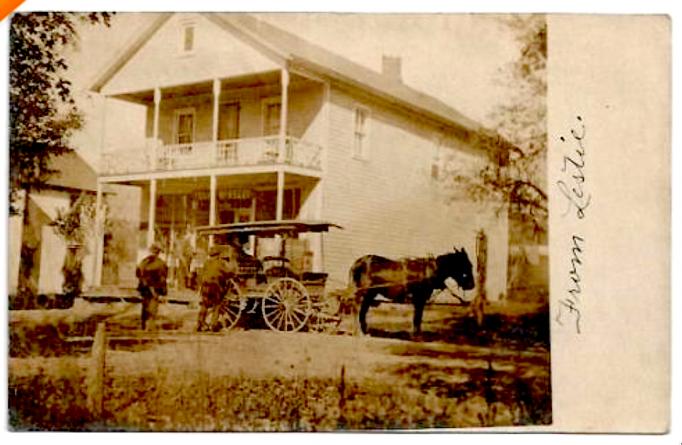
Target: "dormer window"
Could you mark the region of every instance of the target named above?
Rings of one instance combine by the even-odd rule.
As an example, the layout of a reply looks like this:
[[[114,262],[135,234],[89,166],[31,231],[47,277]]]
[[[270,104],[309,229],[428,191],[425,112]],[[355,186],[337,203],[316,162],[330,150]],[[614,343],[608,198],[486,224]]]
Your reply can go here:
[[[181,26],[180,39],[180,43],[179,48],[181,54],[190,54],[194,52],[195,46],[195,23],[183,23]]]

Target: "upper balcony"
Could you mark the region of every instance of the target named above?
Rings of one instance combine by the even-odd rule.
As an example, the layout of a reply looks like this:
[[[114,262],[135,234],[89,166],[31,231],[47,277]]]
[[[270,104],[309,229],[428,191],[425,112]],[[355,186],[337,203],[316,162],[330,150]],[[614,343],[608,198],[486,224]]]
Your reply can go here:
[[[112,143],[105,142],[101,157],[100,173],[108,182],[128,181],[132,175],[136,179],[253,173],[265,173],[283,169],[305,176],[321,176],[323,148],[321,144],[326,138],[328,125],[324,111],[325,93],[324,84],[286,71],[275,71],[236,78],[219,79],[146,90],[112,97],[127,102],[126,107],[135,107],[140,118],[128,116],[126,121],[117,118],[122,124],[118,131],[129,131],[136,136],[119,138],[117,134],[111,134]],[[124,145],[129,140],[135,140],[129,145]]]
[[[114,176],[147,173],[195,171],[200,169],[221,168],[231,168],[250,167],[270,169],[280,165],[303,168],[313,173],[322,171],[322,147],[289,135],[280,144],[280,135],[269,136],[212,141],[177,144],[164,144],[150,140],[142,147],[138,147],[112,150],[102,154],[100,169],[101,174],[105,176]]]

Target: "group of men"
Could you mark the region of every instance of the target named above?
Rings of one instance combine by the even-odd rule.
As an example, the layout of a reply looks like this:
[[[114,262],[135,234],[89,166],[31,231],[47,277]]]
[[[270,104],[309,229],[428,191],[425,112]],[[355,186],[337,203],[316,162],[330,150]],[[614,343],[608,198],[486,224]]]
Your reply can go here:
[[[212,246],[209,251],[209,257],[203,267],[199,276],[199,286],[201,298],[200,310],[197,322],[197,331],[203,331],[212,330],[218,327],[218,312],[211,310],[217,306],[221,299],[224,292],[224,287],[230,277],[236,273],[236,263],[228,256],[222,255],[222,250],[217,246]],[[161,246],[155,243],[150,248],[150,254],[141,261],[136,270],[136,275],[138,279],[138,290],[142,298],[141,321],[142,330],[155,330],[159,303],[162,297],[167,295],[168,267],[160,256],[162,250]],[[209,310],[212,314],[208,325],[206,320]]]

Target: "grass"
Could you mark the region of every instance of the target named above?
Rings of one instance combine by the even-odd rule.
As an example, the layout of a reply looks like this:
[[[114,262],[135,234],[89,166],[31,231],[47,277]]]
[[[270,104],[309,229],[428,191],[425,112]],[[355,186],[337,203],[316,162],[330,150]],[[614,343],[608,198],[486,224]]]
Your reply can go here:
[[[43,372],[9,381],[10,427],[16,430],[50,430],[89,431],[106,430],[153,431],[314,431],[464,427],[511,425],[523,420],[523,406],[490,395],[493,386],[486,390],[485,376],[480,381],[481,389],[462,384],[457,398],[431,391],[421,391],[371,380],[341,384],[339,378],[283,378],[255,379],[242,376],[213,376],[199,371],[180,376],[166,369],[153,373],[131,376],[109,376],[106,381],[106,397],[103,419],[92,419],[86,408],[84,372],[71,369],[68,375],[49,375]],[[550,420],[546,412],[541,424]]]
[[[150,343],[110,353],[107,359],[103,416],[94,420],[87,409],[85,373],[90,350],[66,341],[67,337],[92,335],[98,322],[106,320],[108,326],[117,331],[136,328],[139,316],[137,306],[120,306],[72,311],[13,311],[10,328],[9,425],[13,430],[65,431],[318,431],[533,425],[551,423],[551,397],[549,361],[548,314],[546,308],[529,310],[523,305],[490,306],[484,327],[478,327],[464,308],[431,306],[425,316],[425,333],[421,342],[394,340],[410,338],[412,308],[392,304],[372,309],[370,324],[373,336],[387,339],[301,334],[290,336],[257,330],[204,339],[200,355],[194,346],[180,342],[167,345]],[[185,310],[166,314],[163,326],[171,331],[194,320],[194,314]],[[346,363],[347,378],[342,381],[339,375],[341,363]]]

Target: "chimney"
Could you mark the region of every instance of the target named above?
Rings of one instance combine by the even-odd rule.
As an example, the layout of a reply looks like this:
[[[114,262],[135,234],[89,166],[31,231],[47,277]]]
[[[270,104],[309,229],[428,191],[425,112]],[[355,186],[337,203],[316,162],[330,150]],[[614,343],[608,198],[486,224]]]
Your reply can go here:
[[[387,78],[393,81],[402,82],[401,69],[401,58],[396,56],[392,56],[382,55],[382,74]]]

